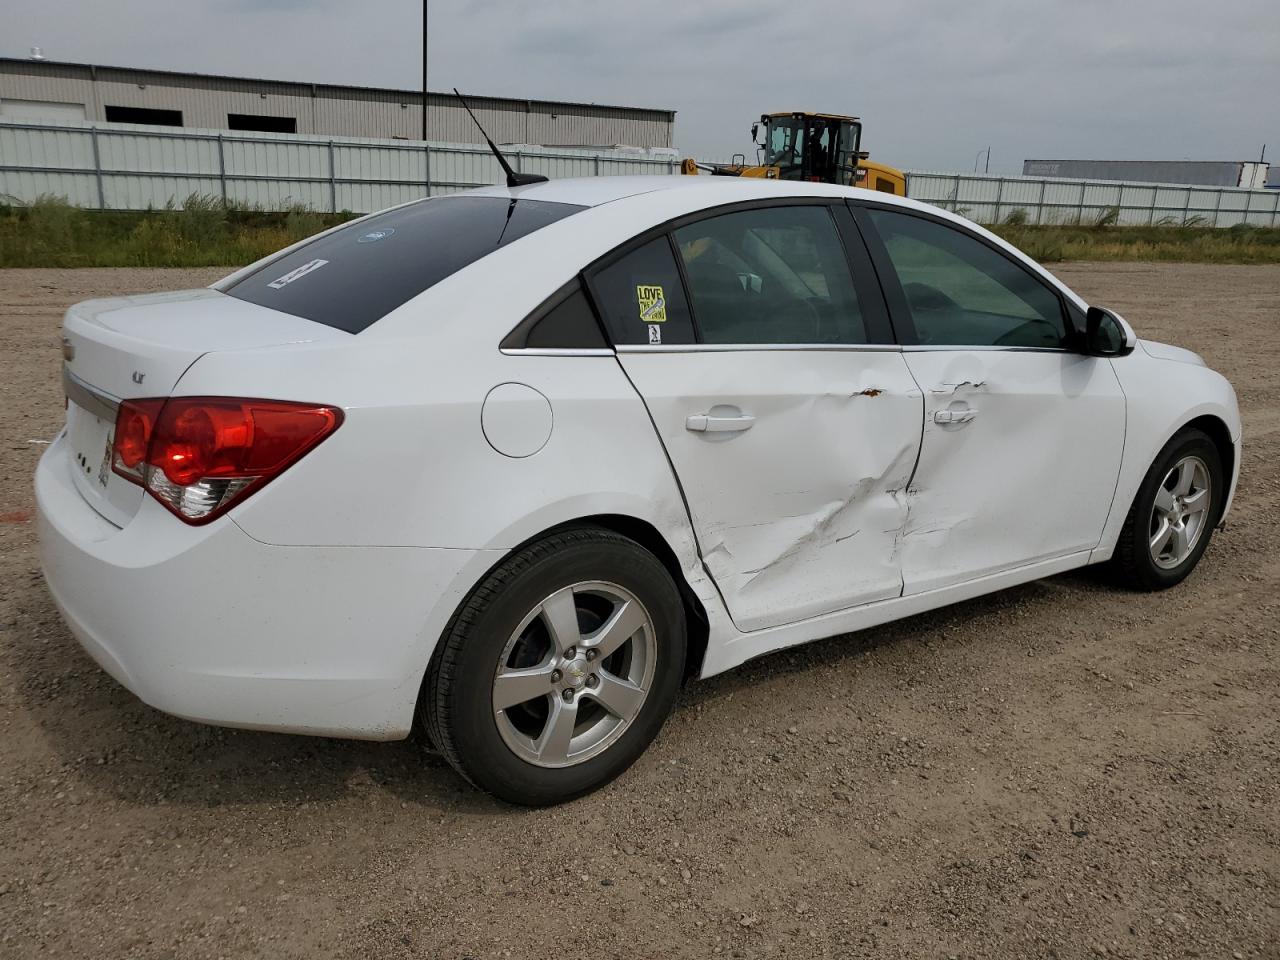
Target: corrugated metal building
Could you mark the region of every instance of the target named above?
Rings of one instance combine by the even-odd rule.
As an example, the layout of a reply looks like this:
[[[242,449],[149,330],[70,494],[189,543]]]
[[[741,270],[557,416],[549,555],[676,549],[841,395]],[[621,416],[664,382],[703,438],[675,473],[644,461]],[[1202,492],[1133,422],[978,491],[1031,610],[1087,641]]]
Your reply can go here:
[[[1268,165],[1262,162],[1242,161],[1128,161],[1113,160],[1024,160],[1023,176],[1089,180],[1138,182],[1260,189],[1266,182]]]
[[[421,139],[423,94],[415,91],[277,81],[0,57],[0,117],[14,119],[102,121],[329,136]],[[670,110],[522,99],[467,96],[478,117],[495,142],[547,145],[673,147],[674,112]],[[452,94],[430,93],[427,98],[428,140],[458,143],[481,142],[474,125]]]

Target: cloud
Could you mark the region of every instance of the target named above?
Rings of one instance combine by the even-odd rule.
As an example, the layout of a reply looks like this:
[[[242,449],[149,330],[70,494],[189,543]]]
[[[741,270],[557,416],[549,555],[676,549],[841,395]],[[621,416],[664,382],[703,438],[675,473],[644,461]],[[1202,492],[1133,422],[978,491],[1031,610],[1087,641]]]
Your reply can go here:
[[[703,0],[655,0],[627,5],[585,0],[527,3],[493,0],[437,0],[431,6],[430,76],[433,89],[459,88],[481,94],[655,106],[678,110],[677,143],[688,154],[715,159],[749,149],[749,125],[763,111],[805,109],[858,114],[865,120],[864,143],[878,159],[913,168],[971,169],[976,152],[991,144],[994,169],[1016,172],[1027,157],[1075,157],[1239,159],[1256,156],[1262,141],[1280,144],[1280,114],[1269,107],[1280,80],[1280,5],[1273,0],[1223,0],[1210,9],[1190,0],[904,0],[888,5],[860,5],[841,0]],[[188,0],[179,16],[170,0],[139,0],[107,6],[92,0],[6,0],[4,55],[24,56],[29,44],[41,44],[50,58],[300,80],[414,88],[420,83],[421,0],[367,0],[362,5],[325,0]]]

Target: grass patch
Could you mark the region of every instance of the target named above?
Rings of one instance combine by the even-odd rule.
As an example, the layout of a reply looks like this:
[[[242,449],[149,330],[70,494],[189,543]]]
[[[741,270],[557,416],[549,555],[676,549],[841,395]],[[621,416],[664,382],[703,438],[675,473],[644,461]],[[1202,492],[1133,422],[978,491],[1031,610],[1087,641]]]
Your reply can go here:
[[[1227,228],[1213,228],[1195,225],[1115,226],[1112,218],[1101,214],[1096,223],[1088,225],[1035,225],[1005,222],[988,228],[1023,251],[1029,256],[1042,263],[1070,260],[1106,261],[1148,261],[1244,264],[1280,263],[1280,228],[1239,225]]]
[[[57,197],[44,196],[27,205],[0,205],[0,267],[160,267],[241,266],[326,228],[353,218],[354,213],[323,214],[298,206],[278,213],[226,205],[218,198],[193,193],[181,205],[140,212],[85,210]],[[1203,262],[1248,264],[1280,263],[1280,228],[1241,226],[1219,229],[1196,223],[1116,227],[1117,210],[1104,210],[1087,224],[1034,225],[1026,223],[1026,211],[1016,210],[990,229],[1044,264],[1066,260]]]
[[[185,199],[182,210],[171,204],[164,209],[143,211],[98,211],[79,208],[58,197],[44,196],[27,205],[0,205],[0,267],[172,267],[237,266],[247,264],[326,228],[353,218],[354,213],[322,214],[298,206],[278,213],[224,205],[220,198],[194,194]]]

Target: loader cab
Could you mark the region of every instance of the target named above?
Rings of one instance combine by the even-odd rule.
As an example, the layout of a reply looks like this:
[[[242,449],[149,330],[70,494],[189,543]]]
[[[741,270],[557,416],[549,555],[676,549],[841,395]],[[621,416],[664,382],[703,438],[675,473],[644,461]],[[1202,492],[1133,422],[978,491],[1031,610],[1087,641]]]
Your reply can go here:
[[[853,185],[857,174],[861,131],[861,123],[856,117],[795,112],[762,115],[759,123],[753,125],[752,134],[760,149],[762,166],[779,168],[779,179]]]

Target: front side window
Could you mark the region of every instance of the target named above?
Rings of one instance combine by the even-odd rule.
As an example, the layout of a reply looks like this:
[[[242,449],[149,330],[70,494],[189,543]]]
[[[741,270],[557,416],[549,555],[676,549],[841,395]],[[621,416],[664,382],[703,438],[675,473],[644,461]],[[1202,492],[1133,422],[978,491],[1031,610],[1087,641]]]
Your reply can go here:
[[[573,204],[464,195],[433,198],[402,206],[350,224],[315,239],[274,260],[223,290],[228,295],[356,334],[428,288],[499,248],[584,208]]]
[[[704,344],[864,344],[868,342],[861,311],[842,243],[829,210],[824,206],[758,208],[710,218],[676,230],[674,236],[682,259],[695,318]]]
[[[1061,300],[1053,290],[1022,267],[990,247],[959,230],[924,218],[873,208],[867,211],[886,249],[904,293],[919,342],[927,345],[994,346],[1056,348],[1067,345],[1067,330]]]

